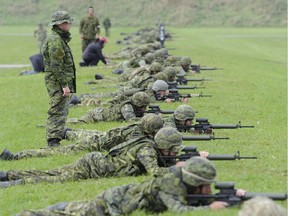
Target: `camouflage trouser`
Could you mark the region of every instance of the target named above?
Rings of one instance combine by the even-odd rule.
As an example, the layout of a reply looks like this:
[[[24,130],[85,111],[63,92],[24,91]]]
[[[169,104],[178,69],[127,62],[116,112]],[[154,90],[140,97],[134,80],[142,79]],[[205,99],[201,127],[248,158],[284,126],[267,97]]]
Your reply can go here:
[[[66,215],[73,216],[71,215],[84,216],[95,216],[99,215],[103,216],[107,214],[103,214],[105,210],[103,207],[97,206],[97,202],[93,201],[89,202],[84,201],[80,201],[78,202],[65,202],[54,205],[49,207],[45,209],[35,210],[27,210],[17,215],[22,216],[61,216]]]
[[[61,140],[61,135],[63,130],[65,126],[66,119],[68,114],[68,104],[70,100],[70,97],[63,97],[63,93],[61,88],[57,83],[50,81],[46,80],[45,84],[46,84],[47,89],[50,99],[50,107],[48,111],[48,115],[46,129],[46,137],[47,141],[52,139],[55,138]]]
[[[95,38],[91,39],[83,39],[81,43],[82,45],[82,53],[83,53],[87,46],[91,43],[95,41]]]
[[[84,123],[91,123],[100,121],[104,121],[105,120],[103,114],[104,109],[100,107],[87,111],[87,113],[78,120],[79,122]]]
[[[126,166],[126,163],[121,161],[116,161],[112,158],[103,156],[100,152],[94,152],[87,154],[81,158],[74,164],[68,165],[58,168],[45,171],[37,170],[17,171],[11,170],[7,172],[7,174],[9,181],[19,179],[23,179],[25,183],[29,183],[31,184],[43,182],[57,182],[72,181],[82,179],[98,178],[115,175],[119,166],[123,163],[122,165]]]
[[[68,145],[55,148],[47,148],[26,150],[16,153],[13,159],[17,160],[34,157],[45,157],[57,154],[65,154],[63,155],[74,154],[83,151],[108,151],[112,148],[121,143],[141,135],[141,132],[134,127],[124,131],[120,128],[116,128],[107,132],[103,132],[96,130],[88,130],[78,129],[70,131],[67,131],[66,135],[66,139],[71,140],[79,140],[74,144]]]

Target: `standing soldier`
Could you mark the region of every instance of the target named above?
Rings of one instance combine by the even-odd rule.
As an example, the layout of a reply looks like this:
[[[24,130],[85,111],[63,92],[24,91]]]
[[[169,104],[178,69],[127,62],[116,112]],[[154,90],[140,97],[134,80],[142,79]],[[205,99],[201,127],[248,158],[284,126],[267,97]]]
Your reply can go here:
[[[105,36],[108,37],[110,36],[110,32],[111,22],[109,18],[110,17],[106,17],[103,22],[103,25],[105,29]]]
[[[90,6],[87,11],[87,15],[85,16],[81,19],[79,29],[80,37],[82,41],[82,53],[88,45],[88,44],[95,41],[95,38],[98,38],[100,33],[100,24],[98,18],[94,16],[94,8],[91,6]]]
[[[159,29],[159,38],[161,45],[162,48],[164,48],[165,34],[165,30],[164,25],[165,24],[161,23]]]
[[[50,24],[52,27],[51,33],[48,37],[42,49],[45,66],[45,82],[50,100],[50,107],[48,111],[46,134],[47,144],[51,147],[60,145],[61,137],[65,124],[68,112],[68,104],[70,100],[70,93],[76,93],[76,72],[72,54],[68,43],[71,39],[69,31],[73,20],[67,11],[56,11],[52,16],[52,21]]]
[[[47,37],[47,32],[45,28],[44,28],[42,23],[40,23],[39,22],[38,27],[34,32],[34,38],[36,38],[38,42],[38,47],[40,51],[41,54],[41,49]]]

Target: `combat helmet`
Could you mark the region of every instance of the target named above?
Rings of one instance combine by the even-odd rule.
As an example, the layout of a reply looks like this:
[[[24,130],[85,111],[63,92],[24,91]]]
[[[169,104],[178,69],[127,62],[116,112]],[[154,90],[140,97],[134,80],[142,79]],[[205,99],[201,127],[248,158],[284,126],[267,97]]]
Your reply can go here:
[[[164,80],[165,82],[168,81],[168,77],[166,73],[162,72],[159,72],[154,75],[151,76],[154,77],[155,80]]]
[[[173,67],[169,67],[171,66],[167,67],[164,69],[164,71],[168,76],[169,77],[175,77],[177,73],[176,69]]]
[[[164,91],[168,90],[168,85],[165,81],[161,80],[156,80],[153,85],[152,88],[152,90],[157,92],[160,91]]]
[[[149,113],[145,115],[141,118],[141,126],[143,129],[145,133],[150,134],[156,133],[160,129],[163,127],[163,120],[160,116],[153,113]]]
[[[147,107],[148,106],[150,102],[150,98],[147,93],[143,92],[138,92],[134,94],[133,95],[131,99],[131,102],[134,106],[139,107],[145,107],[143,106]]]
[[[182,136],[178,130],[172,127],[163,127],[165,128],[161,128],[156,134],[154,139],[156,143],[157,147],[157,148],[162,149],[173,150],[171,151],[177,152],[181,151],[184,147],[182,144]]]
[[[160,58],[164,57],[164,55],[161,49],[159,49],[154,52],[155,58]]]
[[[71,18],[69,13],[66,11],[57,11],[53,13],[51,17],[52,20],[50,24],[48,25],[50,26],[59,25],[66,22],[71,24],[73,20],[73,18]]]
[[[201,185],[208,184],[215,182],[216,173],[216,169],[212,163],[212,162],[205,158],[204,158],[197,156],[186,160],[185,164],[182,169],[182,175],[184,183],[188,184],[189,185],[197,187]]]
[[[153,53],[147,53],[144,57],[145,62],[148,64],[150,64],[154,61],[155,57]]]
[[[195,112],[192,108],[191,106],[184,104],[179,106],[178,106],[174,112],[174,114],[173,114],[175,119],[178,120],[193,120],[195,117]]]
[[[188,65],[189,66],[192,62],[190,57],[185,56],[183,57],[182,57],[180,61],[181,65]]]
[[[162,69],[162,68],[161,64],[157,62],[153,62],[150,67],[149,69],[152,75],[153,74],[154,74],[161,71]]]

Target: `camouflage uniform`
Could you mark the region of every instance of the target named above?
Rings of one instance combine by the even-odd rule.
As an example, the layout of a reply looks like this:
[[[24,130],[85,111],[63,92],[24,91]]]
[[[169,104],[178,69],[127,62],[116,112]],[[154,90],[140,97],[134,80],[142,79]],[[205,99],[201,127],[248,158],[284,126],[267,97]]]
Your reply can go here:
[[[111,22],[109,18],[110,17],[106,17],[103,22],[103,25],[105,29],[105,36],[108,37],[110,36],[110,32]]]
[[[131,184],[115,187],[104,191],[93,199],[92,201],[65,202],[51,206],[45,209],[32,211],[27,211],[23,212],[22,216],[31,216],[35,215],[39,216],[44,215],[71,215],[73,214],[81,216],[88,215],[128,215],[137,210],[143,210],[147,214],[160,213],[169,210],[178,213],[196,210],[207,210],[211,208],[208,205],[204,206],[199,206],[199,202],[196,198],[190,206],[189,206],[186,198],[189,193],[189,186],[197,187],[206,184],[210,184],[215,181],[216,171],[213,165],[208,160],[198,157],[193,157],[187,161],[183,168],[175,167],[171,167],[167,174],[145,181],[140,184]],[[201,178],[200,182],[197,178]]]
[[[176,121],[185,121],[189,120],[193,121],[195,117],[195,112],[192,108],[192,107],[185,104],[177,107],[173,114],[164,117],[164,126],[169,126],[175,128],[177,128],[178,122]],[[195,129],[193,128],[191,128],[186,130],[184,129],[177,129],[181,132],[186,132],[195,133]]]
[[[63,96],[63,87],[69,87],[71,93],[76,93],[76,71],[74,62],[73,58],[68,42],[71,40],[69,32],[65,32],[57,26],[63,22],[67,22],[71,23],[72,21],[68,12],[64,11],[56,11],[52,16],[52,23],[49,25],[53,26],[51,33],[48,37],[43,47],[42,52],[44,58],[45,68],[45,82],[50,100],[50,107],[48,111],[48,115],[46,131],[47,140],[49,146],[49,141],[53,140],[61,140],[61,134],[64,128],[66,119],[68,114],[68,105],[70,98]]]
[[[42,45],[43,46],[45,41],[47,37],[47,33],[46,29],[43,28],[43,24],[41,23],[40,22],[38,29],[37,28],[34,32],[34,37],[37,39],[38,43],[38,47],[40,51],[41,54]]]
[[[150,102],[150,98],[149,97],[146,93],[142,92],[138,92],[133,95],[131,99],[126,99],[124,102],[122,96],[115,99],[111,101],[110,102],[108,107],[98,107],[94,109],[90,110],[83,116],[78,120],[76,119],[69,119],[69,121],[67,122],[74,123],[89,123],[101,121],[124,121],[139,120],[139,117],[143,117],[143,113],[139,113],[137,112],[139,108],[143,107],[147,107]]]
[[[83,53],[85,49],[91,42],[95,41],[95,38],[96,34],[100,34],[100,26],[98,18],[94,16],[90,16],[86,15],[81,20],[79,26],[79,32],[81,35],[82,33],[84,37],[82,41],[82,51]]]
[[[113,147],[121,143],[137,137],[144,135],[142,128],[139,124],[129,124],[129,125],[121,127],[114,128],[106,132],[102,132],[97,130],[88,130],[78,129],[66,132],[65,138],[68,140],[79,140],[75,144],[71,144],[54,148],[48,148],[34,149],[21,151],[14,155],[13,158],[9,158],[9,160],[18,160],[26,158],[37,157],[46,157],[51,155],[60,154],[68,155],[69,154],[73,154],[77,153],[81,151],[90,151],[88,152],[97,151],[109,151]]]
[[[81,158],[74,164],[65,166],[58,168],[45,171],[36,170],[18,171],[11,170],[7,172],[8,181],[22,179],[24,183],[54,182],[60,182],[72,180],[107,177],[112,176],[135,176],[146,173],[154,175],[161,175],[168,172],[168,168],[158,167],[158,159],[159,155],[155,149],[155,141],[146,137],[142,136],[123,143],[111,149],[107,155],[103,155],[99,152],[94,152],[87,154]]]

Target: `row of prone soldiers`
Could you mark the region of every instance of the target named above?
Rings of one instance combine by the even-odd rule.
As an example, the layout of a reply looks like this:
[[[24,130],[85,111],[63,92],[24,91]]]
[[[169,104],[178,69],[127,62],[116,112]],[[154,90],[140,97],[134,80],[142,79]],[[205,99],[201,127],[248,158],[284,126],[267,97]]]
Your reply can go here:
[[[143,53],[139,56],[134,56],[133,62],[137,58],[142,66],[136,67],[131,67],[132,60],[122,64],[121,83],[118,91],[105,94],[92,95],[86,94],[72,97],[71,106],[91,105],[96,107],[78,119],[68,119],[72,123],[89,123],[101,121],[127,121],[129,124],[102,132],[98,130],[87,130],[66,128],[62,134],[62,139],[74,141],[74,144],[37,149],[25,150],[17,153],[13,153],[6,149],[0,155],[0,160],[17,160],[35,157],[45,157],[56,154],[64,155],[84,151],[90,152],[82,157],[72,164],[44,171],[40,170],[12,170],[0,172],[0,187],[4,188],[16,185],[34,184],[45,182],[49,183],[113,177],[130,176],[137,176],[145,174],[151,175],[151,179],[137,184],[129,184],[112,188],[104,191],[92,200],[88,201],[64,202],[38,210],[27,210],[17,215],[125,215],[139,209],[148,212],[158,213],[168,210],[178,212],[183,212],[202,209],[218,209],[225,208],[232,204],[237,204],[256,195],[241,189],[235,189],[233,184],[217,184],[220,194],[212,195],[211,184],[216,181],[217,170],[211,160],[213,155],[205,151],[199,151],[195,148],[183,145],[184,136],[181,132],[201,134],[206,133],[210,135],[212,131],[211,127],[199,131],[194,127],[195,111],[191,106],[184,104],[178,106],[174,112],[166,116],[159,115],[162,110],[147,110],[150,104],[157,101],[174,102],[175,98],[171,97],[169,83],[189,73],[191,62],[190,57],[171,57],[173,63],[166,66],[168,57],[160,46],[158,50],[163,54],[161,58],[154,52]],[[250,215],[256,204],[258,209],[265,209],[258,214],[267,215],[268,209],[277,215],[285,215],[285,210],[262,194],[255,194],[261,196],[248,202],[238,215]],[[287,194],[276,194],[272,199],[287,199]],[[109,102],[102,101],[101,97],[114,97]],[[183,102],[188,102],[188,97],[181,97]],[[151,57],[152,61],[146,61],[147,56]]]

